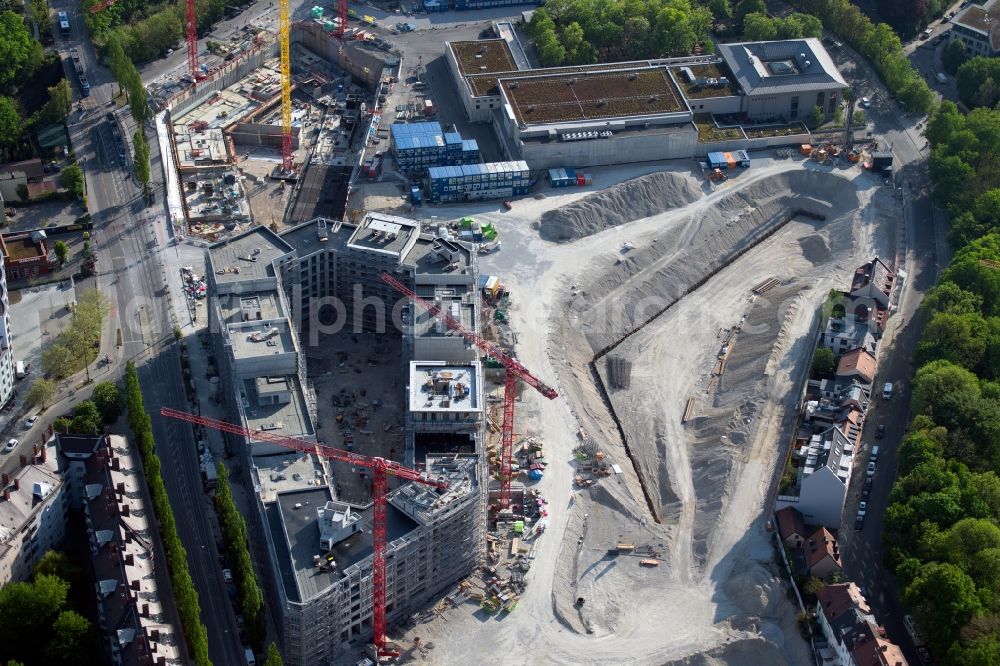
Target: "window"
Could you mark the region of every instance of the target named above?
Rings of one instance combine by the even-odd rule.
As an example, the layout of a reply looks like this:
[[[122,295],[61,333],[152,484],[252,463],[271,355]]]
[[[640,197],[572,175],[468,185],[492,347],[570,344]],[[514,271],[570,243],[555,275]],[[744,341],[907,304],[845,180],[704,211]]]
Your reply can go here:
[[[798,118],[799,104],[799,97],[794,95],[791,99],[790,114],[790,118],[794,120]]]
[[[816,106],[820,106],[822,108],[824,105],[826,100],[825,96],[825,92],[818,92],[816,99]]]

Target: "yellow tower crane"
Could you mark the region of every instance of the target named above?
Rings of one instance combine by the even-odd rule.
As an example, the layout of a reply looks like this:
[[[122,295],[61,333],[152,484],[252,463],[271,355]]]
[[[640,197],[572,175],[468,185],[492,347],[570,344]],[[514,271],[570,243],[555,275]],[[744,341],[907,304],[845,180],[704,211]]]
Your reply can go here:
[[[279,0],[279,33],[281,57],[281,85],[282,89],[281,106],[282,128],[282,168],[284,173],[291,173],[293,168],[292,141],[292,111],[290,91],[291,87],[290,47],[289,39],[290,21],[289,0]]]

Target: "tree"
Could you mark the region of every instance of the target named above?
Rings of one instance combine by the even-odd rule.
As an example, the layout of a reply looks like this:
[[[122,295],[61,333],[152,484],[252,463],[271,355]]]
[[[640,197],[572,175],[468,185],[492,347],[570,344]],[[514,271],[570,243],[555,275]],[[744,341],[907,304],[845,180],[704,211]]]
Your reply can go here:
[[[718,20],[732,19],[733,13],[732,7],[729,0],[710,0],[709,7],[714,17]]]
[[[4,658],[36,663],[35,649],[48,643],[52,627],[65,605],[70,584],[56,576],[40,575],[32,583],[22,582],[9,583],[0,588],[0,645],[4,646]]]
[[[71,374],[75,366],[76,360],[68,347],[58,340],[42,351],[42,362],[43,372],[47,375],[56,379],[61,379]]]
[[[856,108],[852,116],[852,123],[854,127],[864,127],[866,120],[866,116],[864,111]]]
[[[815,105],[807,116],[807,123],[810,128],[816,128],[820,126],[825,119],[825,115],[821,106]]]
[[[82,197],[84,193],[84,175],[82,169],[77,164],[73,164],[63,169],[60,178],[60,184],[76,197]]]
[[[40,407],[44,411],[55,395],[57,390],[56,384],[51,380],[40,378],[33,381],[32,385],[26,398],[26,402],[31,405]]]
[[[134,152],[134,166],[137,179],[145,186],[148,186],[150,179],[150,156],[149,147],[141,127],[135,131],[133,138]]]
[[[72,93],[69,83],[66,79],[61,79],[58,83],[48,88],[49,95],[49,99],[40,112],[38,118],[39,122],[45,124],[60,123],[65,122],[72,107]]]
[[[936,360],[923,366],[917,371],[913,389],[913,407],[916,413],[928,415],[936,422],[950,429],[962,424],[961,416],[969,405],[979,401],[980,389],[977,376],[965,369],[945,360]]]
[[[71,431],[76,434],[96,434],[101,430],[102,424],[102,416],[95,403],[91,399],[78,403],[74,409],[71,427]]]
[[[75,611],[67,610],[60,613],[52,626],[52,634],[44,651],[46,663],[84,666],[91,662],[88,655],[91,629],[90,622]]]
[[[263,666],[283,666],[283,661],[280,653],[275,643],[271,642],[268,648],[266,657],[263,663]]]
[[[42,47],[32,36],[20,15],[11,11],[1,11],[0,16],[0,60],[4,65],[0,70],[0,89],[11,91],[17,88],[18,81],[28,80],[42,59]]]
[[[835,357],[832,350],[824,347],[816,348],[812,363],[811,372],[813,377],[818,378],[827,376],[831,374],[835,367]]]
[[[53,429],[57,432],[65,434],[69,434],[72,427],[72,420],[68,418],[64,417],[60,417],[55,420],[53,424]]]
[[[982,297],[975,293],[962,289],[952,281],[943,281],[933,288],[924,299],[921,306],[930,312],[946,312],[956,314],[970,314],[980,312],[982,305]]]
[[[917,617],[936,651],[944,652],[957,637],[960,630],[982,607],[976,593],[975,585],[970,577],[953,564],[948,563],[930,562],[921,569],[916,578],[904,591],[904,598],[907,605],[915,609]]]
[[[943,359],[971,370],[976,368],[983,359],[986,347],[988,328],[985,320],[978,313],[958,314],[941,312],[934,314],[925,328],[921,341],[917,347],[916,357],[919,364],[938,359]]]
[[[22,133],[22,122],[15,103],[11,97],[0,96],[0,147],[8,148],[16,144]]]
[[[60,240],[54,243],[54,251],[58,260],[60,264],[64,264],[68,257],[69,249],[68,245],[64,242]]]
[[[124,398],[120,390],[117,385],[111,382],[102,382],[95,385],[92,395],[92,399],[102,416],[104,423],[109,424],[114,423],[124,411],[125,405]]]
[[[942,54],[942,61],[945,71],[950,74],[955,75],[959,68],[968,58],[966,45],[961,39],[953,38],[944,48]]]
[[[775,21],[763,13],[754,12],[746,15],[744,19],[743,39],[747,41],[768,41],[775,40],[778,35],[778,28]]]

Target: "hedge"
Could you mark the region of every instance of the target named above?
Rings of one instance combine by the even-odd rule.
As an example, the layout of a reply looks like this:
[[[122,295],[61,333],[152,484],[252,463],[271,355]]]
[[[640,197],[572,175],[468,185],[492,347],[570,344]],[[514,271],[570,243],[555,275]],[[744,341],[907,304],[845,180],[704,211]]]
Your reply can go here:
[[[183,629],[195,662],[199,666],[211,666],[208,651],[207,628],[201,623],[199,599],[189,572],[186,551],[178,535],[175,519],[161,474],[161,464],[155,449],[150,416],[146,413],[140,385],[134,363],[130,361],[127,365],[125,379],[125,390],[131,428],[142,459],[144,473],[156,515],[158,519],[173,590]]]

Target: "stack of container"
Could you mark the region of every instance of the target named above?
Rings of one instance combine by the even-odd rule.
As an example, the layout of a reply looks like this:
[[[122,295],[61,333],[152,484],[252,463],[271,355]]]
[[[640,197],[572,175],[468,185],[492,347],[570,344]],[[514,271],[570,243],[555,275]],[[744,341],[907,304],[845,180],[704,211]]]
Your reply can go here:
[[[480,163],[481,157],[477,141],[463,139],[459,133],[455,132],[444,133],[440,123],[431,121],[407,124],[397,123],[390,125],[391,149],[400,170],[420,173],[432,166],[471,164]]]
[[[554,188],[568,187],[576,185],[577,177],[575,170],[567,168],[549,169],[549,178],[551,182],[551,186]]]
[[[707,156],[709,167],[713,169],[725,169],[734,168],[738,166],[745,168],[750,167],[750,158],[746,151],[742,150],[727,152],[710,152]]]
[[[446,202],[471,201],[510,197],[525,194],[531,186],[530,173],[527,163],[523,161],[456,166],[432,167],[428,168],[429,198],[434,201]]]

